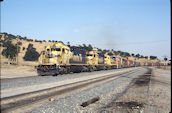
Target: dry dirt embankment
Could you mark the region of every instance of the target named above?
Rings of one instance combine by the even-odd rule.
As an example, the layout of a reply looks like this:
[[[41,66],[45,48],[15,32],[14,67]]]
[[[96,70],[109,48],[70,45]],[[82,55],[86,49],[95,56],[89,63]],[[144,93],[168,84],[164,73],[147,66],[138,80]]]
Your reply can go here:
[[[111,101],[113,102],[106,106],[105,111],[110,112],[120,113],[123,112],[136,113],[134,112],[143,113],[169,113],[171,110],[171,86],[171,71],[169,70],[165,70],[154,68],[152,70],[152,74],[150,74],[148,73],[142,76],[140,76],[128,90],[126,93],[115,101]]]
[[[6,78],[13,78],[22,77],[33,76],[37,76],[37,73],[35,68],[34,70],[34,66],[19,66],[7,65],[3,65],[1,68],[1,79]]]

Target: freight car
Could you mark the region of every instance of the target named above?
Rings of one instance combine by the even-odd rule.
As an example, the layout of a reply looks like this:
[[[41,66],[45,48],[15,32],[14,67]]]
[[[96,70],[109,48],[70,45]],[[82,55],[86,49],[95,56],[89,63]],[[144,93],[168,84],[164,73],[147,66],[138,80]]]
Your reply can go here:
[[[130,67],[134,67],[135,66],[135,62],[131,60],[128,60],[127,58],[127,66]]]
[[[140,63],[141,62],[135,62],[135,67],[141,66]]]

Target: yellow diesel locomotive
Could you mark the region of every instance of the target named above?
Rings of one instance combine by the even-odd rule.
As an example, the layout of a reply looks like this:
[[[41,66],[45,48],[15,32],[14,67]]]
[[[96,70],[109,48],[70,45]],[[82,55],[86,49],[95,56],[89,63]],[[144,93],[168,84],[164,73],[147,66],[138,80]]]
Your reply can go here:
[[[68,73],[73,72],[77,72],[92,71],[110,69],[119,67],[118,66],[115,57],[109,56],[107,53],[103,55],[103,54],[96,49],[94,49],[91,51],[87,51],[78,47],[70,47],[60,42],[56,42],[58,43],[54,43],[51,45],[46,47],[45,51],[41,52],[40,56],[38,60],[39,64],[37,67],[37,71],[39,75],[55,75]]]

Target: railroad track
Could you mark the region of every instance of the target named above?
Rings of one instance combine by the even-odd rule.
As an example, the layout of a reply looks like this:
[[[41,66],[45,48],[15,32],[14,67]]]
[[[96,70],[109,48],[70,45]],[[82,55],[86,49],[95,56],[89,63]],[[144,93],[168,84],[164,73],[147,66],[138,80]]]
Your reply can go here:
[[[28,107],[26,106],[32,105],[37,103],[48,99],[55,96],[62,95],[66,93],[70,93],[70,92],[74,91],[91,86],[92,85],[96,85],[111,81],[115,79],[120,78],[122,76],[126,76],[126,74],[130,74],[135,72],[139,70],[137,67],[137,69],[131,70],[124,72],[123,72],[116,74],[112,74],[96,78],[82,81],[73,83],[60,86],[55,87],[42,90],[28,93],[18,95],[9,97],[2,98],[1,101],[1,112],[5,113],[8,112],[15,112],[15,111],[19,112],[21,109],[23,110]]]

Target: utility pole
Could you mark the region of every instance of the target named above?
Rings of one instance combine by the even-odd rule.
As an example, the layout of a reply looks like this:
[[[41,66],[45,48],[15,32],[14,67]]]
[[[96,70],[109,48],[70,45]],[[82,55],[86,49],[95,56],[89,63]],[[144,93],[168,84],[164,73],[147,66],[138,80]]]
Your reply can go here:
[[[16,44],[17,46],[17,58],[16,56],[17,66],[18,64],[18,37],[16,38],[17,42]]]

